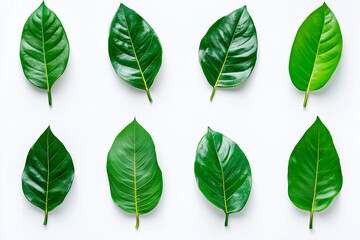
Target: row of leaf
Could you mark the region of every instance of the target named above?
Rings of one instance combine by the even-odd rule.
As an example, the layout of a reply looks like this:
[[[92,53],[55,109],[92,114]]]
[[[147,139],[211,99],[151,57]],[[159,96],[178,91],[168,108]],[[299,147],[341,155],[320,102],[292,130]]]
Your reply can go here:
[[[258,44],[256,29],[254,23],[245,6],[221,18],[211,26],[201,41],[199,49],[199,60],[206,79],[213,88],[211,101],[217,88],[236,87],[249,77],[256,64]],[[306,106],[309,92],[323,87],[333,74],[340,60],[342,49],[342,35],[337,19],[325,3],[308,16],[298,30],[292,47],[289,64],[289,71],[291,79],[297,89],[306,92],[304,107]],[[108,49],[111,62],[118,76],[134,87],[145,90],[151,103],[152,100],[149,90],[162,64],[162,47],[158,37],[152,27],[138,14],[133,10],[121,4],[111,23],[108,44]],[[65,70],[69,56],[69,43],[64,29],[60,21],[53,11],[47,8],[43,2],[31,15],[26,22],[22,34],[20,50],[20,57],[25,76],[34,85],[48,92],[49,103],[51,106],[51,89],[56,80],[60,77]]]
[[[139,228],[139,215],[147,213],[156,207],[162,194],[163,184],[162,173],[158,164],[154,143],[149,133],[135,120],[122,130],[115,139],[109,151],[107,159],[107,171],[112,199],[121,209],[136,216],[136,228]],[[299,208],[310,212],[310,228],[312,228],[313,213],[320,211],[328,207],[333,199],[339,192],[342,186],[342,176],[339,158],[330,133],[318,117],[315,122],[305,133],[295,147],[290,156],[288,168],[288,193],[291,201]],[[236,143],[224,135],[209,128],[207,133],[203,136],[198,145],[196,152],[194,171],[197,183],[200,190],[209,201],[226,213],[225,227],[227,226],[229,214],[238,212],[243,209],[249,197],[252,184],[251,169],[248,161],[244,153]],[[45,211],[44,225],[47,225],[48,213],[62,203],[70,189],[74,176],[74,166],[70,155],[64,146],[51,131],[49,126],[29,151],[22,177],[23,192],[28,200],[36,206]]]

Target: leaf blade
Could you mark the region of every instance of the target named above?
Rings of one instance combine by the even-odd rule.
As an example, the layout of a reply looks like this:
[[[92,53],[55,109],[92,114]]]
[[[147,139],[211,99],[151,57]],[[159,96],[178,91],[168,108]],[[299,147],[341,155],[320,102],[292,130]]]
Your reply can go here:
[[[250,166],[245,155],[235,142],[220,133],[212,131],[209,127],[208,131],[200,141],[197,148],[194,169],[196,179],[199,189],[208,200],[216,206],[225,212],[225,227],[228,223],[228,215],[242,210],[246,203],[250,194],[251,188],[251,171]]]
[[[240,84],[246,79],[248,78],[254,68],[257,56],[257,36],[254,23],[245,6],[242,8],[238,9],[227,15],[221,18],[212,25],[201,41],[199,49],[199,60],[203,71],[210,85],[213,86],[213,90],[210,100],[212,100],[217,87],[234,87]]]
[[[292,82],[297,89],[306,92],[304,103],[304,107],[306,107],[309,92],[322,88],[329,80],[336,69],[341,58],[342,46],[342,36],[339,24],[334,14],[325,3],[309,15],[301,25],[295,37],[291,52],[289,63],[289,72]]]
[[[107,165],[107,170],[112,199],[121,209],[136,216],[136,228],[139,228],[139,215],[147,213],[156,207],[161,197],[163,185],[162,178],[162,174],[157,162],[156,157],[155,146],[149,133],[135,120],[123,129],[116,138],[108,154]]]
[[[20,58],[25,77],[35,86],[48,92],[49,105],[52,106],[51,89],[56,80],[62,75],[66,68],[69,57],[70,48],[66,33],[59,19],[54,12],[47,7],[43,1],[42,4],[30,15],[25,24],[23,29],[20,46]]]
[[[313,125],[308,129],[295,147],[289,159],[288,172],[288,193],[290,199],[296,207],[310,212],[310,223],[309,227],[312,228],[312,221],[314,212],[322,211],[330,205],[332,201],[340,191],[342,186],[342,176],[340,162],[336,149],[329,131],[318,117]]]
[[[65,147],[61,142],[51,131],[50,127],[48,127],[31,148],[28,154],[22,177],[22,186],[25,197],[34,205],[45,211],[44,225],[47,224],[48,213],[61,204],[64,200],[71,187],[74,176],[74,166],[70,155],[67,151]]]
[[[155,78],[160,69],[162,62],[162,48],[158,37],[152,28],[138,13],[122,4],[121,4],[113,19],[110,28],[110,32],[108,42],[108,46],[109,56],[113,67],[118,76],[131,85],[135,87],[146,91],[149,101],[152,102],[149,90],[152,85]]]

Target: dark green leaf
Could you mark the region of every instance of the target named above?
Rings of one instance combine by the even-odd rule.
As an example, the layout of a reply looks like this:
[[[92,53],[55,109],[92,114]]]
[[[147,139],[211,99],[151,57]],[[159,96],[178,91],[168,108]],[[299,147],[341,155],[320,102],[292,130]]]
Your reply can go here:
[[[120,208],[129,213],[136,215],[136,228],[139,228],[139,215],[147,213],[156,207],[160,199],[163,187],[162,174],[157,162],[155,147],[152,139],[149,133],[135,120],[122,130],[116,138],[108,154],[107,165],[107,170],[109,181],[112,199]]]
[[[216,89],[216,87],[233,87],[238,85],[246,79],[248,78],[254,68],[257,56],[257,45],[258,47],[256,30],[252,19],[245,6],[242,8],[238,9],[216,21],[210,28],[201,41],[199,51],[199,60],[204,73],[210,85],[213,86],[213,91],[210,99],[212,100]]]
[[[317,90],[323,87],[329,80],[336,68],[341,58],[342,46],[342,34],[337,20],[335,16],[325,3],[322,6],[309,15],[300,27],[297,33],[292,47],[289,64],[289,71],[291,79],[296,88],[302,91],[306,91],[304,103],[304,107],[306,107],[309,91]]]
[[[60,21],[54,12],[46,7],[44,2],[33,12],[25,23],[23,30],[20,47],[20,57],[23,70],[26,77],[32,84],[39,88],[47,90],[50,106],[52,105],[51,94],[51,89],[56,80],[62,75],[66,68],[69,56],[69,43],[64,29]]]
[[[47,224],[48,213],[54,209],[63,202],[72,184],[74,176],[74,168],[72,159],[65,147],[55,135],[51,131],[49,126],[39,138],[29,151],[22,177],[22,186],[25,196],[31,203],[45,211],[45,216],[44,225]]]
[[[121,4],[113,19],[110,28],[110,32],[108,42],[109,54],[111,62],[118,76],[133,86],[146,91],[150,102],[152,101],[149,90],[162,64],[162,48],[158,37],[150,25],[139,15],[134,11],[123,4]]]
[[[251,170],[247,158],[237,144],[230,139],[220,133],[212,131],[209,127],[208,131],[201,140],[197,148],[195,164],[195,175],[199,188],[206,198],[216,206],[224,211],[226,215],[225,226],[228,224],[228,214],[239,212],[245,205],[251,192]]]
[[[288,193],[291,201],[299,208],[310,212],[310,230],[312,227],[313,213],[321,211],[329,206],[332,201],[342,188],[342,176],[339,158],[329,131],[318,117],[314,124],[308,129],[295,147],[290,157],[288,168]]]

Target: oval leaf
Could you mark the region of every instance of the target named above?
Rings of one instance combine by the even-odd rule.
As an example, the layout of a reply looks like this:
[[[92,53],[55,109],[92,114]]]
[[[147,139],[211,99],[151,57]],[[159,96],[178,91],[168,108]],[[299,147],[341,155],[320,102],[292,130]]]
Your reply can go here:
[[[201,41],[199,51],[199,58],[202,69],[210,85],[213,86],[213,91],[210,100],[212,100],[217,87],[233,87],[238,85],[249,77],[254,68],[257,56],[257,47],[258,47],[256,30],[253,21],[246,8],[246,5],[242,8],[238,9],[216,21],[210,28]]]
[[[342,176],[339,158],[329,131],[317,116],[315,123],[308,129],[295,147],[290,157],[288,168],[288,193],[291,201],[299,208],[310,212],[310,223],[309,228],[312,229],[313,213],[321,211],[329,206],[332,201],[342,188]]]
[[[112,21],[110,28],[110,32],[108,42],[108,49],[111,62],[118,76],[133,86],[146,91],[150,102],[152,101],[149,90],[156,76],[160,69],[162,62],[162,48],[158,37],[150,25],[139,15],[134,11],[123,4],[121,4]]]
[[[208,200],[216,206],[224,211],[226,215],[225,226],[228,226],[228,214],[239,212],[245,205],[251,192],[251,171],[249,163],[246,157],[237,144],[230,139],[220,133],[214,131],[209,128],[208,131],[200,141],[196,151],[195,168],[195,175],[198,186],[201,191]]]
[[[22,177],[22,186],[25,197],[33,204],[45,211],[44,225],[47,224],[48,213],[62,203],[70,189],[74,178],[74,166],[70,155],[60,140],[51,132],[50,127],[49,126],[39,138],[29,151]]]
[[[156,207],[161,197],[163,187],[162,174],[157,162],[155,147],[152,139],[149,133],[135,120],[122,130],[116,138],[108,154],[107,163],[107,170],[109,181],[112,199],[120,208],[129,213],[136,215],[136,228],[139,228],[139,215],[147,213]]]
[[[64,29],[59,19],[53,11],[46,7],[44,2],[33,12],[25,23],[22,34],[20,48],[20,57],[23,70],[26,77],[32,84],[39,88],[47,90],[48,94],[49,105],[52,106],[51,93],[51,89],[56,80],[62,75],[66,68],[69,57],[69,43]]]
[[[306,107],[308,96],[310,91],[317,90],[323,87],[329,80],[336,68],[341,58],[342,46],[342,36],[339,24],[334,14],[325,3],[322,6],[309,15],[300,27],[297,33],[292,47],[289,64],[289,71],[291,79],[296,88],[302,91],[306,91],[305,99],[303,106]]]

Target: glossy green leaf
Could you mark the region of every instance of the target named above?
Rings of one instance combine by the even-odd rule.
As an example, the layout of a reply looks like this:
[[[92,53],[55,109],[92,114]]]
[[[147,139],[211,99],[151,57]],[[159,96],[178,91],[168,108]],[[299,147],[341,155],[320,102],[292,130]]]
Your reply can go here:
[[[49,105],[52,106],[51,93],[51,89],[56,80],[62,75],[66,68],[69,56],[69,43],[64,29],[59,19],[53,11],[46,7],[44,2],[29,17],[24,26],[21,39],[20,50],[20,57],[23,70],[26,77],[32,84],[39,88],[47,90],[48,94]]]
[[[129,213],[136,215],[136,228],[139,228],[139,215],[147,213],[156,207],[161,197],[163,187],[162,174],[157,162],[155,146],[149,133],[135,120],[123,129],[116,138],[108,154],[107,163],[107,170],[109,181],[112,199],[120,208]]]
[[[339,158],[329,131],[318,117],[315,122],[305,133],[295,147],[290,157],[288,168],[288,193],[291,201],[299,208],[310,212],[310,223],[309,228],[312,229],[313,213],[321,211],[329,206],[332,201],[342,188],[342,176]]]
[[[210,28],[201,41],[199,51],[199,58],[201,66],[209,84],[214,87],[210,100],[212,100],[217,87],[233,87],[238,85],[247,79],[253,70],[257,57],[257,47],[258,47],[256,30],[253,21],[246,8],[246,5],[242,8],[238,9],[216,21]]]
[[[70,189],[74,178],[74,166],[70,155],[60,140],[51,132],[50,127],[49,126],[39,138],[29,151],[22,177],[22,186],[25,197],[33,204],[45,211],[44,225],[47,225],[48,213],[62,203]]]
[[[150,102],[152,101],[149,90],[154,81],[155,78],[160,69],[162,62],[162,48],[158,37],[150,25],[139,15],[134,11],[123,4],[121,4],[112,21],[110,28],[110,32],[108,42],[108,49],[111,62],[118,76],[133,86],[146,91]]]
[[[214,131],[209,128],[207,133],[203,137],[199,143],[196,153],[195,166],[195,175],[198,186],[201,191],[208,200],[216,206],[224,211],[226,216],[225,225],[226,227],[228,224],[228,218],[229,214],[238,212],[242,210],[246,203],[250,194],[251,188],[251,171],[249,163],[245,155],[236,143],[220,133]]]
[[[306,92],[305,98],[303,106],[306,107],[309,92],[322,88],[329,80],[336,68],[341,58],[342,46],[342,36],[339,24],[334,14],[325,3],[322,6],[309,15],[300,27],[297,33],[292,47],[289,64],[289,71],[291,79],[296,88]]]

